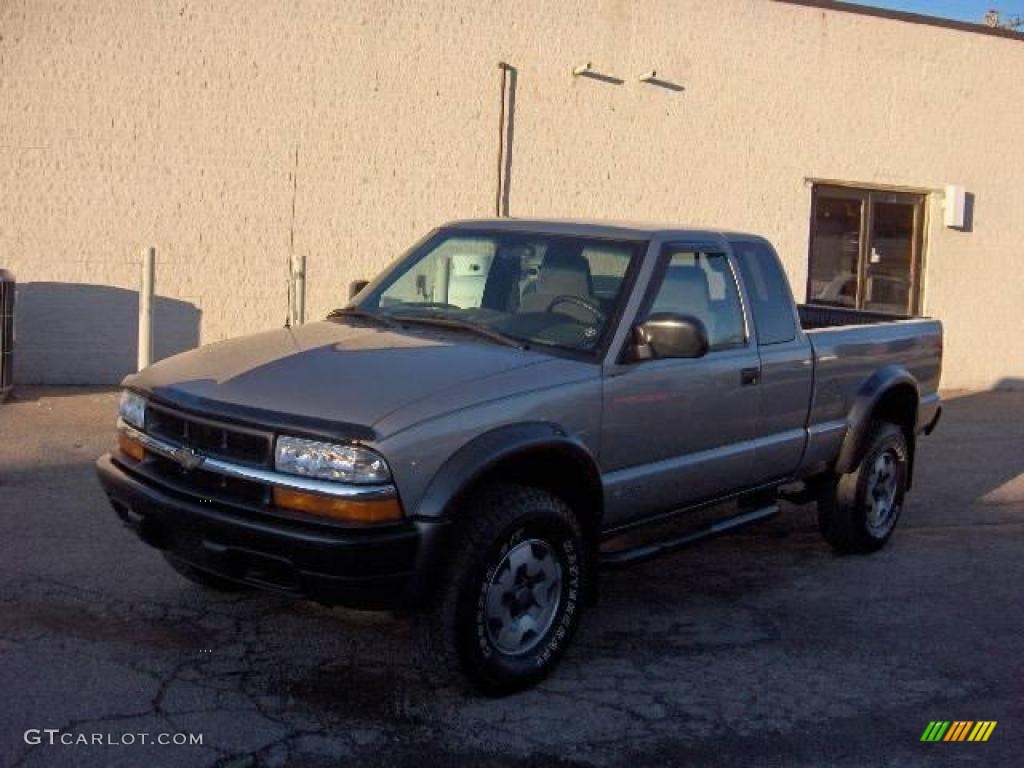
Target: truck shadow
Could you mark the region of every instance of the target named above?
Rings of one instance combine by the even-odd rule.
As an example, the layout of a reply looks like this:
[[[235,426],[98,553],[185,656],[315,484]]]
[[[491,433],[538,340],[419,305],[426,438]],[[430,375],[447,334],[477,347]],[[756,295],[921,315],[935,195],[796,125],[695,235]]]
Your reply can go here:
[[[1019,507],[1024,501],[1024,386],[1024,379],[1007,378],[1000,381],[994,391],[975,393],[946,393],[942,420],[934,434],[919,441],[914,487],[910,497],[909,513],[901,523],[901,527],[916,528],[962,525],[1019,518]]]

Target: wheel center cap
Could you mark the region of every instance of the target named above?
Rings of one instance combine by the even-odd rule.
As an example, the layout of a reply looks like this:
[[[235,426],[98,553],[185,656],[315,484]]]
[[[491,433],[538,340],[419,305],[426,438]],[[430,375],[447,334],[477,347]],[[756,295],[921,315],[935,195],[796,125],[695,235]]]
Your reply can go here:
[[[487,636],[499,652],[509,655],[520,655],[529,651],[542,641],[556,617],[561,601],[562,567],[548,542],[537,539],[529,539],[519,543],[505,554],[492,576],[487,590],[485,616]]]
[[[518,588],[513,597],[513,605],[515,614],[521,614],[528,610],[535,602],[533,591],[531,587],[525,585]]]

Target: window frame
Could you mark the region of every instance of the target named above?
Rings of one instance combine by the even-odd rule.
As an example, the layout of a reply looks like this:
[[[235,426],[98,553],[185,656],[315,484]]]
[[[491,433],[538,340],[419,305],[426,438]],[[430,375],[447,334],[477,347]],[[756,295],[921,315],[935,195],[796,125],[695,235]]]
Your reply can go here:
[[[862,207],[860,226],[858,234],[858,249],[856,269],[856,288],[854,306],[850,307],[843,305],[844,309],[876,312],[894,317],[920,317],[923,305],[925,253],[927,237],[927,193],[907,190],[861,185],[847,185],[831,183],[814,183],[812,187],[807,259],[807,272],[804,295],[806,304],[815,304],[812,294],[812,269],[819,198],[824,197],[859,201]],[[909,270],[908,306],[905,313],[892,313],[865,306],[868,267],[873,242],[874,208],[875,202],[886,203],[908,204],[913,206],[913,229]]]

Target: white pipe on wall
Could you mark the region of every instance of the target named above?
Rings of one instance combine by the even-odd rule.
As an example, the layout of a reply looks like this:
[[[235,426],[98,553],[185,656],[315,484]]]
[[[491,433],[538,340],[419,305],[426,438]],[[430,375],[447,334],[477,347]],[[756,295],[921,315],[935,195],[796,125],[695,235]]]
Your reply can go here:
[[[304,254],[299,254],[294,258],[295,263],[293,270],[295,313],[294,324],[300,325],[305,322],[305,284],[306,258]]]
[[[139,298],[138,367],[139,371],[149,366],[152,362],[152,303],[154,291],[155,263],[155,247],[150,247],[144,250]]]

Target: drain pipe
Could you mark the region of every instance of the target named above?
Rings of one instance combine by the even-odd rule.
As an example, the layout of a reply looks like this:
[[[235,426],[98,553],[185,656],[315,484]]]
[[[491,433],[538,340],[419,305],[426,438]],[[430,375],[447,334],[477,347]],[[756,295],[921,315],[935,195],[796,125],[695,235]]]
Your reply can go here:
[[[502,201],[504,185],[506,118],[506,109],[508,85],[508,75],[509,65],[503,61],[498,63],[498,67],[501,73],[500,80],[500,106],[498,130],[498,143],[495,206],[495,217],[507,216],[507,211],[503,211]]]
[[[149,366],[152,362],[152,306],[154,290],[155,266],[155,247],[149,247],[144,250],[142,267],[141,284],[139,295],[139,319],[137,368],[141,370]]]

